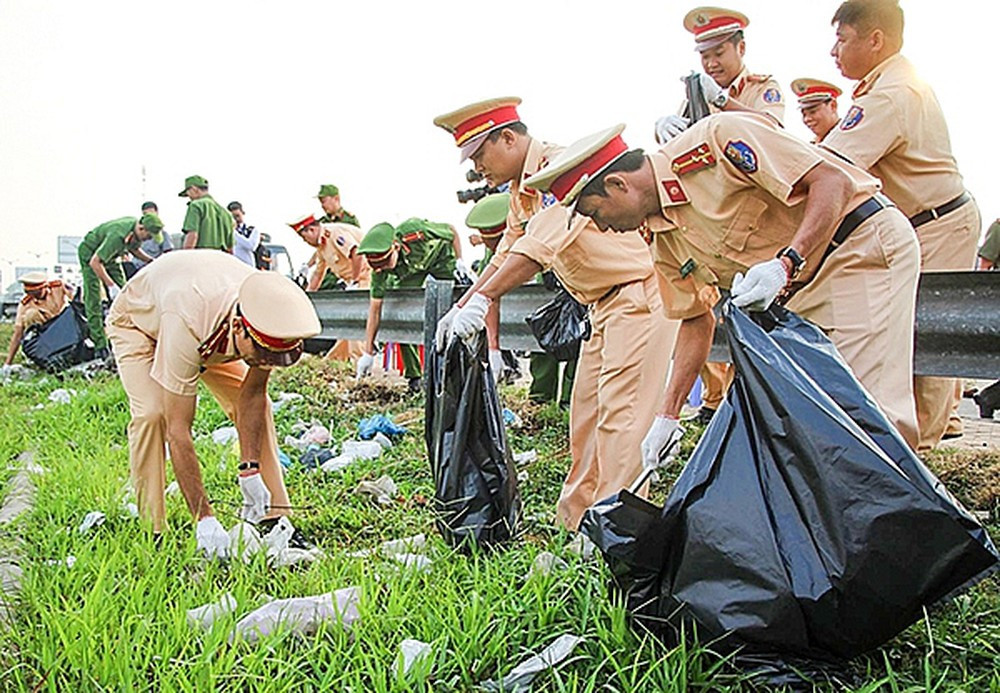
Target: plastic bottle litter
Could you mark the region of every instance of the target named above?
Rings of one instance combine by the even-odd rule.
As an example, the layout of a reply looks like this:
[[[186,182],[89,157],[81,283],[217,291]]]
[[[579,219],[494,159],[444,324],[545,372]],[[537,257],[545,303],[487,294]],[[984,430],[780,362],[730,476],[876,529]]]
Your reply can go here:
[[[92,529],[99,526],[104,523],[106,517],[104,513],[100,511],[91,511],[86,515],[81,523],[78,527],[78,532],[83,535]]]
[[[228,445],[239,439],[237,429],[233,426],[225,426],[214,430],[211,435],[213,442],[219,445]]]
[[[187,620],[190,626],[197,627],[207,630],[210,630],[215,621],[232,613],[237,609],[238,604],[232,594],[227,592],[217,601],[198,607],[187,610]]]
[[[527,693],[531,688],[531,683],[538,674],[553,667],[567,657],[583,638],[568,633],[560,636],[540,653],[524,660],[499,681],[495,680],[484,681],[480,684],[486,691],[503,691],[507,693]]]
[[[355,490],[356,494],[369,497],[380,505],[387,505],[392,503],[393,499],[398,493],[398,488],[394,481],[389,476],[385,475],[374,481],[363,481],[359,483]]]
[[[360,618],[357,605],[361,595],[358,587],[348,587],[329,593],[313,596],[275,600],[264,605],[248,614],[237,623],[233,633],[230,637],[231,642],[238,637],[250,643],[254,643],[280,628],[287,629],[302,635],[313,635],[323,623],[340,623],[345,627],[349,627]]]
[[[425,659],[431,654],[432,650],[431,645],[422,641],[413,639],[404,639],[400,644],[400,650],[398,660],[398,666],[404,676],[408,673],[416,663]]]

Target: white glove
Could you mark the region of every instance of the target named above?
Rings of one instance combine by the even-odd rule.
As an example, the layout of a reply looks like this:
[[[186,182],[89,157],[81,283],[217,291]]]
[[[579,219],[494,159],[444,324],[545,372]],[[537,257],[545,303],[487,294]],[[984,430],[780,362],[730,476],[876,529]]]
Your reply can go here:
[[[230,540],[227,532],[214,516],[207,516],[198,521],[196,528],[197,548],[205,553],[208,558],[228,559]]]
[[[726,91],[711,77],[704,73],[697,73],[699,77],[699,81],[705,98],[709,104],[714,105],[719,98]]]
[[[454,270],[455,279],[460,281],[467,279],[474,283],[478,280],[478,276],[469,268],[466,265],[462,259],[456,259],[455,264],[455,272]]]
[[[471,341],[485,326],[485,316],[492,300],[476,291],[462,309],[454,316],[452,324],[452,332],[467,342]]]
[[[642,462],[644,470],[655,469],[665,463],[664,459],[675,441],[683,431],[680,427],[680,420],[657,414],[641,444]]]
[[[355,290],[359,288],[358,283],[354,281],[350,281],[352,282],[347,283],[345,287],[345,290]]]
[[[776,258],[764,262],[758,263],[750,267],[745,277],[739,273],[735,275],[730,292],[733,304],[737,307],[747,307],[751,310],[761,311],[766,310],[781,291],[786,286],[789,277],[782,259]]]
[[[363,353],[358,360],[356,368],[356,375],[359,380],[362,378],[371,374],[374,361],[374,354]]]
[[[116,285],[111,285],[106,287],[109,300],[114,301],[116,297],[120,294],[120,288]]]
[[[495,383],[499,382],[504,372],[505,367],[502,355],[500,350],[489,349],[488,353],[489,363]]]
[[[457,304],[452,306],[449,310],[439,321],[436,327],[435,340],[437,352],[443,352],[447,346],[448,339],[454,317],[462,309]]]
[[[679,115],[672,114],[660,118],[656,121],[655,128],[655,134],[658,143],[663,144],[667,142],[686,130],[690,123],[689,119]]]
[[[241,510],[241,518],[251,523],[255,524],[261,520],[269,509],[272,495],[265,485],[259,472],[246,476],[238,476],[239,485],[244,499],[244,504]]]

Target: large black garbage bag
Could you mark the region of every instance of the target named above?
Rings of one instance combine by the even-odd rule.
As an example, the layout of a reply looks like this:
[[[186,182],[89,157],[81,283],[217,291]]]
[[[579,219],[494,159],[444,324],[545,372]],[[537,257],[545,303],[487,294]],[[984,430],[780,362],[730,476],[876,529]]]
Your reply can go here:
[[[91,359],[94,351],[85,343],[89,333],[82,309],[77,303],[71,302],[59,315],[44,323],[26,329],[22,344],[22,351],[27,358],[44,370],[54,373]]]
[[[489,548],[510,539],[515,534],[520,518],[521,505],[511,453],[506,440],[500,403],[489,368],[486,341],[484,336],[474,353],[459,339],[453,337],[444,354],[432,354],[428,371],[427,415],[425,433],[435,484],[435,505],[438,529],[450,544],[468,550],[474,544],[482,548]]]
[[[592,331],[587,307],[576,301],[565,289],[559,288],[555,297],[550,301],[537,308],[532,314],[525,318],[537,342],[544,351],[560,361],[571,361],[578,358],[581,342],[589,339]]]
[[[681,629],[696,629],[701,639],[718,639],[717,649],[842,661],[878,646],[921,617],[924,608],[995,569],[999,555],[982,527],[947,493],[935,477],[905,445],[820,331],[794,314],[780,309],[762,319],[770,333],[728,303],[722,308],[736,375],[728,394],[661,510],[624,492],[587,510],[581,527],[602,550],[633,618],[672,643]]]

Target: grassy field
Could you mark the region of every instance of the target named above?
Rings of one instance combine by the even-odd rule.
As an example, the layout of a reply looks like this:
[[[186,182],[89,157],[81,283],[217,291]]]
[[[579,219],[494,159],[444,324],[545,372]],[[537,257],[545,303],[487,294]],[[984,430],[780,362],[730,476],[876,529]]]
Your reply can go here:
[[[607,597],[608,574],[600,560],[585,560],[566,550],[568,538],[550,525],[555,501],[568,461],[565,414],[556,408],[531,408],[518,390],[505,391],[505,403],[522,415],[525,425],[511,436],[514,451],[537,450],[538,460],[523,466],[526,534],[504,552],[469,557],[450,551],[436,533],[427,503],[434,493],[423,443],[421,401],[386,383],[355,384],[346,370],[311,358],[277,377],[271,394],[290,390],[308,395],[277,413],[279,441],[299,419],[327,423],[336,442],[353,437],[360,417],[390,411],[412,431],[378,460],[362,461],[337,474],[311,473],[294,466],[286,476],[293,504],[302,506],[293,519],[328,553],[325,559],[304,567],[269,568],[262,556],[250,563],[212,564],[196,555],[191,521],[179,495],[168,497],[169,530],[159,545],[122,506],[127,500],[126,398],[111,375],[93,381],[40,379],[0,387],[0,483],[6,483],[15,456],[31,449],[42,468],[34,511],[0,533],[0,549],[9,550],[19,536],[24,576],[20,598],[0,636],[0,689],[16,691],[148,690],[373,691],[465,691],[508,672],[518,662],[568,632],[585,638],[565,663],[536,679],[536,691],[662,691],[750,689],[744,675],[704,647],[690,644],[670,650],[630,630],[624,612]],[[993,577],[949,605],[937,609],[879,651],[853,662],[851,689],[870,691],[1000,691],[1000,582]],[[307,639],[280,632],[253,644],[228,641],[235,620],[267,599],[319,594],[350,586],[361,588],[360,619],[349,631],[332,626]],[[234,480],[236,458],[230,446],[215,445],[208,434],[226,421],[211,397],[203,392],[195,426],[206,485],[223,525],[232,526],[240,495]],[[937,453],[929,462],[948,474],[950,487],[973,508],[997,508],[1000,455]],[[429,569],[406,568],[389,559],[352,553],[421,532],[428,536]],[[193,629],[185,621],[185,610],[214,601],[230,591],[239,608],[208,631]],[[399,494],[390,506],[377,506],[353,492],[359,481],[389,474],[399,485]],[[398,663],[399,643],[408,637],[431,643],[432,654],[404,676]],[[547,576],[525,577],[536,555],[550,550],[569,564]],[[86,512],[103,510],[108,521],[85,535],[76,530]],[[79,394],[65,406],[47,401],[56,387],[74,388]],[[691,431],[687,451],[699,433]]]

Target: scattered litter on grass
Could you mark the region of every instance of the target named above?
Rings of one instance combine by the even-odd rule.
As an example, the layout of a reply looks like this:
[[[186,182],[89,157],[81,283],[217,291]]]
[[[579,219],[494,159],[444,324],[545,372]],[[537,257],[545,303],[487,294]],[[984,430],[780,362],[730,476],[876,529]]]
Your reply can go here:
[[[48,398],[50,402],[53,402],[61,404],[69,404],[73,398],[78,394],[74,389],[67,389],[59,388],[51,392]]]
[[[36,410],[40,410],[44,409],[44,404],[40,403],[34,405],[33,409]]]
[[[526,693],[530,691],[532,682],[538,674],[552,668],[567,657],[583,638],[568,633],[560,636],[540,653],[523,661],[499,681],[493,680],[484,681],[480,684],[486,691],[503,691],[507,693]]]
[[[372,439],[372,440],[380,444],[383,449],[388,449],[393,447],[393,443],[383,432],[377,432]]]
[[[274,600],[249,613],[238,622],[233,633],[230,637],[230,643],[239,636],[251,644],[281,628],[303,635],[314,635],[323,623],[340,623],[347,629],[360,618],[357,606],[360,596],[360,590],[356,587],[348,587],[334,592],[313,596]]]
[[[517,464],[526,464],[534,462],[537,460],[537,450],[532,449],[521,453],[515,453],[513,456],[513,461]]]
[[[80,375],[89,380],[102,373],[107,373],[115,371],[114,361],[109,359],[108,361],[100,360],[93,360],[78,364],[65,370],[69,373],[75,373]]]
[[[405,434],[408,432],[406,428],[393,422],[391,417],[381,414],[377,414],[360,420],[358,426],[358,436],[363,440],[371,440],[377,433],[381,433],[387,436],[396,436]]]
[[[504,408],[502,412],[504,424],[515,429],[519,428],[523,425],[523,421],[519,415],[508,408]]]
[[[354,459],[374,459],[379,457],[383,450],[383,446],[378,442],[371,440],[367,440],[357,441],[349,440],[342,443],[342,454],[350,456]]]
[[[238,434],[237,429],[233,426],[224,426],[213,431],[211,435],[213,442],[219,445],[227,445],[238,440]]]
[[[295,401],[303,399],[303,395],[296,393],[283,392],[279,394],[278,398],[271,403],[272,413],[276,413],[290,404]]]
[[[398,494],[398,487],[391,477],[385,475],[374,481],[361,481],[355,489],[356,494],[369,497],[380,505],[386,505],[391,504],[393,499]]]
[[[303,468],[309,470],[316,469],[335,456],[335,449],[331,448],[324,449],[317,444],[311,444],[301,453],[300,462]]]
[[[73,555],[69,555],[64,559],[54,559],[46,560],[45,563],[46,565],[57,566],[64,566],[70,568],[74,566],[77,561],[76,557]]]
[[[135,502],[127,501],[122,503],[122,507],[125,517],[133,519],[137,519],[139,516],[138,506]]]
[[[294,524],[286,517],[281,517],[271,530],[263,538],[263,545],[266,549],[268,558],[272,566],[288,566],[305,562],[312,562],[321,558],[325,555],[323,551],[317,547],[306,549],[289,546],[289,542],[295,532]]]
[[[529,478],[529,472],[526,470],[522,470],[517,473],[517,479],[518,483],[526,483]]]
[[[239,522],[229,530],[230,546],[230,555],[241,560],[245,563],[251,562],[254,556],[265,547],[257,528],[247,522]]]
[[[191,627],[199,627],[205,630],[210,630],[215,621],[228,615],[234,613],[238,606],[237,602],[231,593],[226,592],[219,600],[194,608],[187,610],[187,621]]]
[[[423,660],[430,655],[432,649],[430,644],[414,639],[404,639],[400,644],[400,650],[398,660],[398,668],[405,677],[417,662]]]
[[[433,561],[429,558],[421,554],[409,553],[404,553],[391,554],[391,558],[407,568],[413,568],[419,571],[427,571],[432,565]]]
[[[172,496],[178,494],[180,491],[178,482],[175,480],[170,483],[166,488],[165,493],[166,496]]]
[[[289,456],[282,450],[278,448],[278,459],[279,463],[282,467],[286,469],[291,468],[292,462]]]
[[[21,364],[12,364],[3,368],[1,381],[5,383],[12,380],[27,380],[33,375],[32,370]]]
[[[566,547],[566,551],[579,556],[585,559],[591,559],[594,555],[596,548],[595,544],[588,537],[581,533],[577,533],[572,540],[567,543]]]
[[[78,528],[78,532],[81,534],[85,534],[92,529],[103,524],[106,518],[104,513],[100,511],[90,511],[84,518]]]
[[[535,558],[528,572],[523,578],[529,580],[535,577],[540,577],[547,576],[558,569],[560,571],[568,568],[568,564],[560,558],[548,551],[545,551],[538,554]]]
[[[292,547],[288,547],[270,559],[270,563],[272,567],[285,567],[295,565],[301,563],[311,563],[324,557],[325,553],[317,547],[306,549]]]
[[[320,466],[321,471],[329,473],[340,471],[354,462],[355,458],[348,455],[340,455],[331,458],[325,462]]]
[[[413,553],[421,551],[426,547],[426,538],[425,534],[422,533],[399,539],[389,540],[372,549],[367,549],[349,553],[351,557],[359,558],[368,556],[377,553],[385,557],[390,557],[405,553]]]

